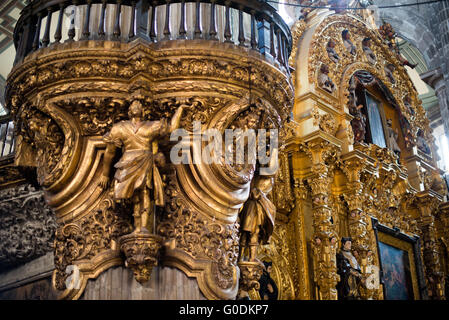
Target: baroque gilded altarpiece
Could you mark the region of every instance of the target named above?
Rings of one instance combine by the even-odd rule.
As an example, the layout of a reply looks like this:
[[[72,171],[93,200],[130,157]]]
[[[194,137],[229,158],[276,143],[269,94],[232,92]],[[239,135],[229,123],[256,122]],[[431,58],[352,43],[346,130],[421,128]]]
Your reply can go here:
[[[277,208],[275,228],[269,244],[258,248],[258,259],[273,262],[272,276],[279,287],[279,299],[337,299],[337,275],[336,256],[342,235],[352,237],[364,278],[369,279],[379,262],[371,216],[382,224],[420,237],[427,289],[426,295],[440,299],[444,296],[443,252],[447,252],[448,208],[443,202],[446,190],[435,163],[435,152],[428,120],[405,69],[384,43],[378,33],[359,16],[322,10],[295,23],[292,28],[293,46],[289,61],[292,74],[248,51],[230,44],[185,41],[148,43],[140,39],[127,43],[100,41],[70,42],[42,49],[30,55],[13,69],[8,79],[8,103],[17,126],[16,166],[37,166],[39,184],[44,188],[46,201],[56,214],[58,225],[55,235],[55,269],[52,283],[65,299],[80,299],[89,279],[94,279],[110,267],[124,265],[117,240],[132,231],[128,204],[115,202],[111,188],[103,190],[99,187],[102,159],[106,146],[101,137],[118,121],[127,119],[128,106],[136,99],[142,101],[146,119],[170,118],[179,106],[186,108],[180,126],[192,133],[192,121],[200,121],[204,128],[228,129],[242,127],[248,114],[265,114],[258,120],[258,128],[278,128],[281,142],[278,171],[273,190],[269,196]],[[249,167],[240,170],[228,165],[193,165],[168,165],[162,172],[167,200],[165,207],[157,211],[157,232],[164,240],[164,251],[160,264],[181,269],[187,276],[195,278],[202,293],[207,299],[233,299],[237,294],[241,275],[237,263],[239,248],[239,210],[247,199],[252,173]],[[357,71],[367,71],[386,86],[413,129],[421,129],[432,150],[430,156],[419,152],[412,141],[402,150],[399,163],[391,150],[371,144],[355,143],[348,103],[350,80]],[[347,52],[342,41],[335,40],[340,59],[336,63],[327,56],[326,47],[330,39],[341,39],[342,30],[349,30],[356,49],[355,55]],[[66,267],[74,264],[80,269],[81,285],[78,289],[66,289]],[[335,89],[328,91],[320,86],[320,71],[323,64],[327,65]],[[362,289],[363,299],[384,299],[381,285]],[[360,43],[369,36],[376,59],[375,64],[368,61]],[[384,70],[387,63],[395,66],[393,84]],[[406,96],[411,98],[414,116],[410,115],[403,101]],[[161,151],[169,155],[170,144],[160,143]],[[253,298],[258,295],[252,290],[248,293]],[[412,138],[416,139],[416,130],[412,130]]]

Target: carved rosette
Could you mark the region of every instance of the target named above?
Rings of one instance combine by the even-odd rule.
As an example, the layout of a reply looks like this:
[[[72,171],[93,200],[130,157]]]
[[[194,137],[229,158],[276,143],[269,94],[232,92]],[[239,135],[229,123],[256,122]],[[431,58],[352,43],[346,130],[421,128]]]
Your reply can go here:
[[[264,269],[264,265],[260,261],[252,262],[247,261],[243,261],[238,263],[240,270],[240,275],[239,288],[240,290],[249,291],[253,289],[258,290],[260,287],[259,280],[262,275]]]
[[[129,268],[133,271],[136,280],[140,283],[147,282],[150,278],[153,267],[158,265],[158,261],[161,247],[162,247],[162,237],[153,234],[141,232],[142,233],[137,233],[133,232],[133,233],[123,236],[119,240],[120,249],[124,254],[126,258],[125,262],[125,266]]]

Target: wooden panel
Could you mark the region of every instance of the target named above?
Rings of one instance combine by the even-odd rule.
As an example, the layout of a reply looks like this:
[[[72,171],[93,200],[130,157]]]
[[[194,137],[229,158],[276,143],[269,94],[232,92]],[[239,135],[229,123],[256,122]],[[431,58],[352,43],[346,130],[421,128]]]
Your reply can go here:
[[[53,288],[52,289],[51,277],[48,277],[19,287],[13,289],[7,290],[0,292],[0,300],[53,300],[57,299],[57,294]]]
[[[108,300],[110,299],[117,300],[121,299],[126,300],[174,300],[180,299],[201,300],[205,299],[198,287],[196,280],[188,277],[181,271],[175,268],[163,267],[158,267],[153,269],[152,276],[148,282],[142,285],[135,280],[132,271],[123,267],[117,267],[109,269],[94,280],[89,280],[83,295],[80,299],[87,300]]]

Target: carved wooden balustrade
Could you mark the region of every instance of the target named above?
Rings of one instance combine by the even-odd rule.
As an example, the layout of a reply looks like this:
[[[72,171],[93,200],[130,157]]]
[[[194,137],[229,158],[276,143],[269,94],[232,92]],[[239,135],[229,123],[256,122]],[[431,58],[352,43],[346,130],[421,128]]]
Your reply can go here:
[[[4,116],[0,116],[0,160],[13,155],[14,151],[14,138],[13,140],[14,125],[12,120],[10,116],[6,115]]]
[[[248,46],[264,55],[268,55],[277,60],[282,66],[286,67],[291,49],[291,37],[289,28],[282,19],[268,3],[256,0],[252,1],[245,0],[233,1],[212,0],[208,1],[202,0],[191,1],[179,0],[154,1],[102,0],[79,0],[65,1],[59,0],[45,1],[34,1],[23,10],[14,32],[14,40],[17,52],[15,63],[22,61],[27,55],[34,51],[62,41],[109,40],[128,42],[140,37],[154,42],[181,39],[200,39],[238,44],[240,46]],[[194,11],[193,17],[186,14],[186,8],[189,4]],[[76,26],[76,12],[80,7],[83,11],[79,15],[79,27]],[[64,24],[69,23],[67,34],[63,34]],[[108,18],[114,22],[110,27],[105,24]],[[174,33],[171,27],[175,24],[180,27]],[[219,17],[218,11],[224,12],[224,17]],[[57,21],[55,26],[53,17],[57,15]],[[219,23],[216,18],[222,18],[223,23]],[[193,27],[193,34],[186,29]],[[206,23],[205,18],[207,18],[207,29],[203,28]],[[238,19],[232,19],[232,12]],[[96,5],[98,10],[92,11]],[[93,24],[94,19],[98,24]],[[70,12],[70,16],[65,15]],[[125,28],[128,32],[124,33]]]

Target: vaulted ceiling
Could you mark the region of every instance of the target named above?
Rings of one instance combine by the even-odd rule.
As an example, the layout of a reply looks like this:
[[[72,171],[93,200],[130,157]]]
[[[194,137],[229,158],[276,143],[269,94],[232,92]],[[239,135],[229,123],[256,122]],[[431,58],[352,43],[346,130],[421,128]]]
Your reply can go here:
[[[0,76],[4,81],[11,68],[15,51],[13,44],[13,35],[14,27],[19,17],[21,11],[25,6],[26,0],[1,0],[0,3]]]

